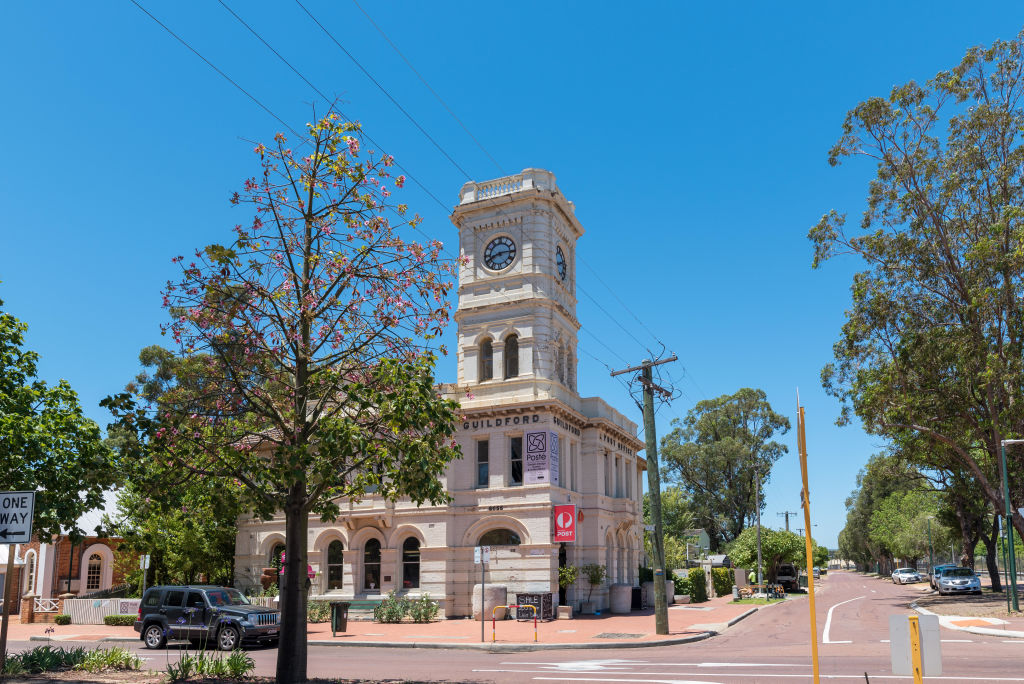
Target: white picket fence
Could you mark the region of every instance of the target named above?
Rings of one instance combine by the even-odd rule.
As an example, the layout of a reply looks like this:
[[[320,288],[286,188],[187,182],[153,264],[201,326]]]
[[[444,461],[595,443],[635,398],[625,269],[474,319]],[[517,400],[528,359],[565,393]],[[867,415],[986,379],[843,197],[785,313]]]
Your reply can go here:
[[[64,613],[70,615],[72,624],[103,624],[103,618],[108,615],[121,614],[137,614],[142,599],[110,598],[108,599],[65,599],[64,604]]]
[[[253,605],[277,609],[279,608],[278,597],[250,597],[249,600]]]

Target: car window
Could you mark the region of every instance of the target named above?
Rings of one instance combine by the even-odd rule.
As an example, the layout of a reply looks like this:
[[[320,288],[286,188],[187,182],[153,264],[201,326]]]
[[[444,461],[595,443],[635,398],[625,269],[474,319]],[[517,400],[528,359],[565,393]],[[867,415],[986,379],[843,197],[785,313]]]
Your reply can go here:
[[[159,590],[152,590],[147,593],[145,598],[142,604],[147,607],[155,607],[160,605],[161,591]]]
[[[190,591],[187,598],[186,607],[193,608],[205,608],[205,603],[201,593],[197,591]]]
[[[944,571],[944,576],[963,577],[973,577],[974,573],[971,569],[967,568],[950,568]]]
[[[165,606],[174,607],[181,607],[183,603],[185,592],[184,590],[173,590],[167,592],[165,596],[164,603]]]
[[[227,588],[207,591],[207,596],[212,606],[245,605],[251,605],[242,593],[234,589]]]

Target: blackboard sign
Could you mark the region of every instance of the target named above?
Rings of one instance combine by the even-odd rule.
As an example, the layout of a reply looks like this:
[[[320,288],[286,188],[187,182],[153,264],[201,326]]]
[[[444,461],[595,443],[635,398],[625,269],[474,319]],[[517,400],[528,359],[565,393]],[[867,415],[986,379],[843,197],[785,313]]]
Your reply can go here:
[[[553,595],[550,591],[543,593],[516,593],[516,603],[519,605],[533,605],[537,610],[537,618],[541,620],[549,620],[553,619]],[[533,617],[533,611],[527,608],[516,608],[516,619],[528,619]]]

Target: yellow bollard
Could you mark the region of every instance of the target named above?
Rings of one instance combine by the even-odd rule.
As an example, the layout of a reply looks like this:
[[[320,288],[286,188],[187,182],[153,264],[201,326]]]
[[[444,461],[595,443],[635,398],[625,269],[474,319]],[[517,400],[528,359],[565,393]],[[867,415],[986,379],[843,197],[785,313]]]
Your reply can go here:
[[[922,684],[923,680],[923,670],[921,646],[921,637],[919,619],[917,615],[911,615],[909,618],[909,627],[913,675],[915,684]]]

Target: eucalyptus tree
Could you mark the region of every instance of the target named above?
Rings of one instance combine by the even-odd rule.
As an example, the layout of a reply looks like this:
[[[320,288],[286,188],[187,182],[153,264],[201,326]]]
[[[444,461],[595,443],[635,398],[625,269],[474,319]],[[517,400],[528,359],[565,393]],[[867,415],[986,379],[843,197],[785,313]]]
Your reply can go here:
[[[851,307],[834,351],[835,361],[822,371],[824,388],[844,402],[840,424],[857,415],[868,431],[891,438],[897,444],[923,439],[943,460],[951,455],[974,480],[981,494],[998,510],[1005,510],[1005,501],[994,468],[1002,439],[1024,436],[1024,149],[1024,64],[1024,33],[1011,40],[969,49],[962,61],[922,85],[912,81],[893,88],[887,97],[870,97],[846,114],[841,137],[828,156],[832,166],[857,156],[872,160],[876,171],[868,186],[867,204],[857,229],[848,229],[845,215],[830,210],[810,232],[816,268],[840,254],[853,254],[865,267],[853,278]],[[1024,450],[1008,450],[1013,483],[1013,525],[1024,534],[1024,518],[1015,510],[1022,500]]]
[[[756,518],[758,498],[764,507],[763,487],[769,481],[772,466],[788,448],[772,438],[777,434],[785,434],[790,428],[790,420],[772,409],[763,390],[743,388],[733,394],[698,402],[683,421],[672,420],[673,430],[662,439],[661,447],[667,479],[689,499],[689,507],[695,524],[708,532],[713,550],[720,551],[726,543],[736,538]]]

